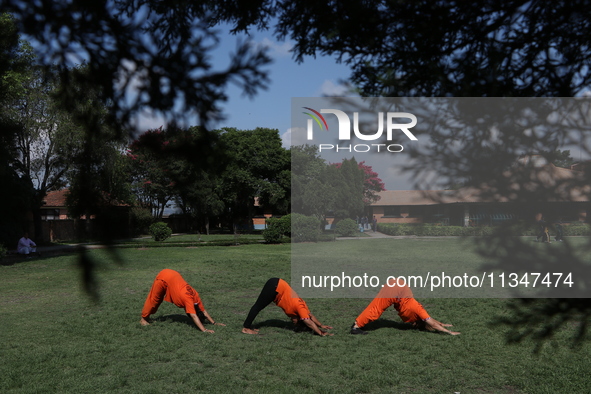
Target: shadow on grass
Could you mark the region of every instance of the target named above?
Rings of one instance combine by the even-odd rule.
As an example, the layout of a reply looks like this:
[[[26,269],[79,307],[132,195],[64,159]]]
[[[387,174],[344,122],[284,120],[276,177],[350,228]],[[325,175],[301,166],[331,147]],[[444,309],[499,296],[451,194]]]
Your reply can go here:
[[[41,255],[37,254],[26,255],[13,253],[15,254],[10,254],[0,259],[0,265],[5,266],[10,266],[14,265],[18,263],[31,262],[37,262],[46,260],[61,255],[58,253],[53,253],[49,254],[45,253]]]
[[[292,323],[288,321],[276,319],[269,319],[271,320],[266,320],[257,324],[254,324],[255,328],[269,327],[273,327],[285,329],[293,330],[294,327]]]
[[[190,326],[195,327],[195,325],[193,321],[190,317],[186,315],[176,314],[173,314],[169,315],[164,315],[153,318],[154,323],[155,322],[166,322],[168,321],[176,323],[185,324]]]
[[[399,330],[412,330],[416,329],[411,324],[382,319],[379,319],[366,325],[363,329],[365,331],[373,331],[384,328],[393,328]]]

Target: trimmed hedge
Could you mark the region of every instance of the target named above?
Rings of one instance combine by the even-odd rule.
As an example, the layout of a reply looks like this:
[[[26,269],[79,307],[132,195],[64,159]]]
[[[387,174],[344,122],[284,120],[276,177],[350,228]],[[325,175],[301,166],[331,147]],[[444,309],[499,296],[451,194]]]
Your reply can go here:
[[[291,215],[287,215],[280,218],[266,218],[266,227],[262,233],[264,239],[266,243],[280,243],[284,236],[289,236],[291,232]]]
[[[587,224],[572,224],[568,225],[564,225],[562,226],[563,228],[564,236],[591,236],[591,227]],[[551,231],[552,233],[552,228]]]
[[[386,223],[378,224],[378,231],[388,235],[395,236],[413,235],[420,236],[490,236],[496,231],[509,231],[515,235],[528,236],[535,236],[539,233],[537,227],[517,222],[508,227],[503,228],[499,226],[495,227],[474,227],[446,226],[427,224],[392,224]],[[577,224],[563,225],[564,236],[591,236],[591,227],[587,224]],[[550,232],[553,237],[556,233],[556,231],[551,225]]]
[[[338,236],[344,237],[355,236],[359,231],[359,227],[354,219],[347,218],[337,222],[335,226],[335,231]]]
[[[291,216],[291,226],[292,242],[317,242],[319,238],[321,233],[320,228],[320,221],[318,218],[311,216],[307,216],[302,214],[293,213]]]
[[[163,241],[171,237],[172,231],[170,227],[166,223],[162,222],[157,222],[152,224],[149,228],[149,232],[155,241]]]

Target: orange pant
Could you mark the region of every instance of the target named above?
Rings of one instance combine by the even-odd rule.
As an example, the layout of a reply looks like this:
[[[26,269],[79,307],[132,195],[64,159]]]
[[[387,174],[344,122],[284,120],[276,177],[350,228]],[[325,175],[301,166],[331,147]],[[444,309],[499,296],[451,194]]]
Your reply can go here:
[[[430,317],[429,315],[422,305],[416,299],[412,298],[402,299],[400,303],[396,309],[399,315],[403,322],[408,323],[412,323],[420,320],[424,320]]]
[[[419,320],[429,318],[428,314],[419,302],[412,298],[394,299],[396,298],[375,298],[358,317],[356,320],[358,327],[363,327],[369,323],[378,319],[389,306],[393,305],[403,322],[407,323],[411,323]]]
[[[150,291],[146,299],[144,306],[142,310],[142,317],[146,318],[155,313],[164,299],[168,286],[167,282],[157,278],[154,282]]]
[[[393,304],[393,299],[389,298],[374,298],[372,301],[361,314],[357,317],[356,322],[359,328],[363,327],[369,323],[378,319],[383,313],[387,308]]]

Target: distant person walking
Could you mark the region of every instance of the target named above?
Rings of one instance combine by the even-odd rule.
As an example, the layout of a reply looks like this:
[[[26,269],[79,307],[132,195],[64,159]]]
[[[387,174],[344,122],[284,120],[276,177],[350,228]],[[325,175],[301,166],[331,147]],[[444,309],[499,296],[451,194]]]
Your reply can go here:
[[[411,290],[406,284],[400,285],[396,279],[391,278],[387,285],[383,287],[374,299],[357,318],[351,328],[350,334],[361,335],[369,334],[362,329],[368,324],[380,318],[383,313],[388,307],[393,306],[404,323],[410,323],[414,328],[443,332],[453,335],[459,335],[459,332],[450,331],[445,327],[451,327],[451,324],[444,324],[430,317],[430,316],[420,303],[415,300]]]
[[[199,295],[183,278],[178,272],[171,269],[164,269],[156,276],[151,289],[146,299],[142,312],[142,316],[140,320],[140,324],[145,326],[150,324],[149,317],[157,311],[161,303],[165,301],[175,304],[178,308],[184,308],[187,314],[202,332],[214,333],[214,331],[209,329],[205,329],[201,320],[207,319],[213,325],[225,326],[225,324],[215,322],[205,309]]]
[[[564,232],[563,227],[562,218],[560,218],[554,223],[554,227],[556,231],[555,241],[562,242],[563,242],[563,238]]]
[[[265,284],[255,303],[251,308],[247,317],[244,322],[242,332],[246,334],[258,334],[259,330],[252,328],[252,324],[257,315],[272,302],[282,309],[287,316],[291,318],[296,330],[307,327],[320,336],[334,335],[322,330],[332,329],[332,327],[321,324],[315,316],[309,310],[306,303],[291,288],[287,282],[279,278],[271,278]]]
[[[539,242],[541,238],[543,243],[550,243],[550,238],[548,224],[542,217],[538,222],[538,234],[535,241]]]

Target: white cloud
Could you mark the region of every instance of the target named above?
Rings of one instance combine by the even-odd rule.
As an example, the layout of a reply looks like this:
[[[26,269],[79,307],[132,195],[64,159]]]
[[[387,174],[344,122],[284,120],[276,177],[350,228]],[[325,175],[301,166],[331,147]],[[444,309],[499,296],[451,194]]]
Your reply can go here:
[[[282,147],[286,149],[289,149],[291,145],[291,128],[284,133],[280,136],[282,141]]]
[[[350,91],[348,85],[340,84],[336,83],[331,80],[325,80],[320,88],[319,96],[324,96],[341,97],[350,95]]]
[[[132,125],[135,129],[137,133],[142,133],[148,130],[153,129],[157,129],[161,127],[166,128],[168,124],[167,120],[163,116],[155,114],[154,112],[144,109],[137,114],[132,121]]]
[[[282,146],[287,149],[294,145],[303,145],[309,143],[306,138],[306,129],[299,127],[295,128],[289,128],[286,132],[281,135],[282,142]]]
[[[281,43],[271,40],[267,38],[263,38],[260,44],[264,47],[269,48],[270,54],[271,56],[282,57],[287,57],[292,55],[291,51],[294,45],[292,41],[285,42]]]

